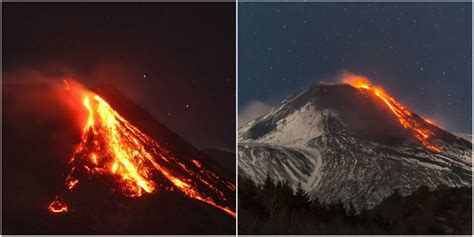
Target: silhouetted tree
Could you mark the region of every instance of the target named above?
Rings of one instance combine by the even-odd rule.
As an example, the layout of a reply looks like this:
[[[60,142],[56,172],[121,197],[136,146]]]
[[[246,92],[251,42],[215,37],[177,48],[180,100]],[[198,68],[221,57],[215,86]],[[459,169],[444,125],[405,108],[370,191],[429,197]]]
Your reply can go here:
[[[239,182],[239,233],[244,234],[431,234],[471,234],[471,221],[472,199],[471,188],[443,188],[432,191],[426,188],[422,188],[410,195],[405,197],[398,190],[375,207],[369,210],[363,208],[357,211],[351,202],[346,206],[340,201],[336,203],[329,204],[321,202],[316,196],[312,200],[302,187],[301,183],[297,184],[294,191],[287,181],[274,182],[268,174],[263,184],[258,186],[249,181]]]
[[[301,182],[298,182],[294,196],[294,206],[296,209],[300,209],[305,208],[309,206],[309,196],[305,190],[303,188]]]

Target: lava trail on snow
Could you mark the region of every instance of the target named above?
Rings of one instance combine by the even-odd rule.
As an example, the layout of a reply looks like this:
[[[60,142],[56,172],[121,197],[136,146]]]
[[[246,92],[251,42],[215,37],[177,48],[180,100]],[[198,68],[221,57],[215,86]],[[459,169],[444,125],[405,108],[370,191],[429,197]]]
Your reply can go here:
[[[435,133],[429,129],[426,123],[431,124],[433,123],[427,119],[418,120],[413,113],[401,104],[391,97],[379,86],[375,86],[371,84],[367,78],[361,76],[351,75],[344,78],[344,82],[356,88],[364,90],[378,97],[391,111],[395,115],[399,122],[405,129],[409,130],[413,137],[414,137],[424,145],[428,149],[432,151],[437,153],[441,153],[442,149],[435,144],[430,139]]]

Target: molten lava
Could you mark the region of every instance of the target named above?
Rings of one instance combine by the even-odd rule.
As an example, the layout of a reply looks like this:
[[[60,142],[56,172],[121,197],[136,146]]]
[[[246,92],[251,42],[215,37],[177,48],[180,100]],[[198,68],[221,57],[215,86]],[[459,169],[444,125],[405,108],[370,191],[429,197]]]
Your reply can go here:
[[[59,200],[57,199],[56,199],[52,201],[48,208],[49,211],[56,213],[67,212],[68,210],[67,205]]]
[[[186,196],[206,203],[215,207],[234,217],[235,213],[231,208],[224,205],[226,198],[224,194],[218,187],[223,187],[229,190],[235,191],[235,185],[220,178],[216,174],[205,168],[202,163],[194,159],[187,161],[178,161],[169,150],[142,132],[120,115],[105,101],[100,97],[92,93],[85,93],[83,103],[88,112],[88,119],[83,131],[81,143],[77,147],[69,162],[71,169],[66,179],[64,190],[70,192],[79,188],[79,173],[86,171],[89,178],[98,175],[108,175],[117,177],[117,183],[124,195],[131,197],[139,197],[145,194],[155,193],[160,187],[165,186],[175,187]],[[50,212],[68,212],[67,204],[56,199],[49,206]],[[160,176],[162,180],[169,180],[168,184],[158,183]]]
[[[395,115],[399,122],[405,129],[409,130],[412,135],[418,140],[428,149],[434,152],[440,153],[442,150],[433,143],[430,139],[434,133],[424,124],[419,120],[414,117],[412,112],[398,102],[387,94],[382,88],[378,86],[374,86],[370,83],[368,79],[362,76],[352,75],[348,75],[344,78],[344,82],[356,88],[367,90],[370,93],[372,93],[378,97],[391,111]],[[422,121],[433,125],[433,122],[424,118]]]

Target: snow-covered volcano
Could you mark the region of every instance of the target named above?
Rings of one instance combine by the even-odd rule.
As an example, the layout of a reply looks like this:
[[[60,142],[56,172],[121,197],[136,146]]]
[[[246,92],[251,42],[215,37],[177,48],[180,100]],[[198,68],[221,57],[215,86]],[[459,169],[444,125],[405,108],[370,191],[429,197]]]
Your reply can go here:
[[[415,128],[430,132],[429,142],[439,148],[441,153],[428,148],[413,135],[413,131],[404,126],[387,103],[370,91],[345,84],[332,85],[316,84],[307,90],[286,99],[268,113],[240,128],[238,133],[239,143],[239,175],[253,180],[258,183],[262,183],[268,173],[274,180],[287,180],[294,186],[300,181],[313,198],[317,198],[324,202],[332,202],[341,201],[347,205],[351,203],[357,208],[372,208],[396,190],[406,195],[424,185],[433,189],[440,186],[458,187],[463,186],[471,186],[471,160],[472,146],[471,142],[447,132],[412,112],[408,111],[410,122],[417,124]]]

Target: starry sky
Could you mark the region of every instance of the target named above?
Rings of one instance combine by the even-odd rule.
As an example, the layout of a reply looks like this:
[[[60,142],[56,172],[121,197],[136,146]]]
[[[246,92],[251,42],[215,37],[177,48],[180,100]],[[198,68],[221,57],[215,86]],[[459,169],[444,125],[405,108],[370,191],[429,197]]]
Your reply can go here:
[[[342,70],[366,76],[375,84],[383,86],[390,95],[419,114],[429,118],[450,131],[470,133],[472,128],[471,54],[471,3],[271,3],[239,3],[238,19],[239,101],[239,126],[241,118],[246,120],[268,109],[293,93],[304,90],[314,83],[320,81],[330,82],[331,78]]]
[[[198,148],[214,148],[235,151],[235,3],[39,3],[4,3],[2,7],[3,17],[3,72],[19,70],[36,70],[53,78],[62,74],[77,76],[77,80],[90,87],[99,82],[112,85],[167,127]],[[5,82],[13,78],[2,77]]]

